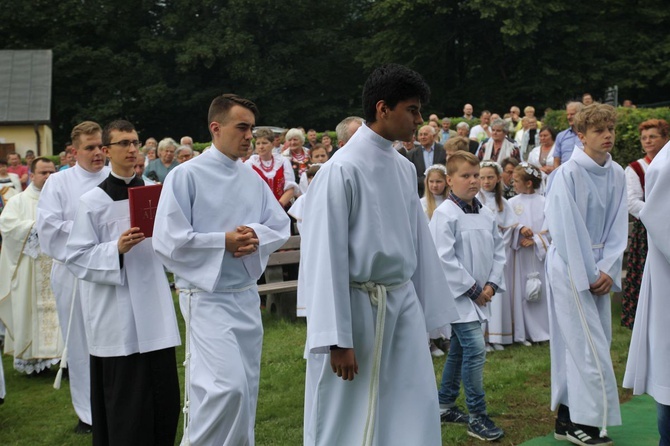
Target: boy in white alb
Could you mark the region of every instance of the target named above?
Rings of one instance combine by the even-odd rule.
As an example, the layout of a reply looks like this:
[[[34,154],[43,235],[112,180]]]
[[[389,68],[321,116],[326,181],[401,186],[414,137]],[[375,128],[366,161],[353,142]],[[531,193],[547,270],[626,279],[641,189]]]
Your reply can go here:
[[[145,185],[134,173],[136,156],[141,144],[132,123],[119,120],[109,124],[102,133],[103,151],[111,160],[112,172],[102,183],[82,196],[67,244],[67,268],[80,279],[81,302],[91,359],[91,399],[94,445],[174,445],[179,414],[179,387],[176,367],[175,346],[181,343],[170,288],[162,266],[152,248],[151,243],[136,227],[130,228],[128,188]]]
[[[552,174],[553,179],[545,202],[545,219],[553,241],[546,258],[547,287],[549,307],[552,390],[551,410],[558,408],[555,438],[583,445],[609,445],[613,442],[606,434],[606,425],[621,425],[617,386],[610,355],[611,331],[611,314],[610,291],[620,291],[622,256],[627,243],[627,214],[626,187],[623,169],[612,160],[610,153],[615,141],[616,110],[609,105],[593,104],[579,111],[575,119],[575,128],[585,150],[575,150],[571,158]]]
[[[505,248],[495,215],[476,198],[480,188],[480,160],[470,152],[458,151],[447,160],[447,183],[451,190],[446,200],[434,213],[429,226],[451,294],[456,296],[456,304],[460,319],[452,323],[450,348],[444,368],[439,394],[440,414],[443,422],[468,423],[468,435],[482,440],[491,441],[501,438],[505,433],[488,417],[483,384],[483,371],[486,355],[485,342],[481,324],[490,318],[490,303],[498,290],[504,291]],[[455,405],[463,381],[469,417]]]

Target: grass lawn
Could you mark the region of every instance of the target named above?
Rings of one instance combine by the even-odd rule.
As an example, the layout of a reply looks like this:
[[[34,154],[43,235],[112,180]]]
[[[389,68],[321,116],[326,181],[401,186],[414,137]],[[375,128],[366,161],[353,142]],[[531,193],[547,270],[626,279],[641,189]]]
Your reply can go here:
[[[497,423],[504,428],[506,435],[498,444],[513,445],[535,437],[545,435],[553,429],[553,414],[549,411],[550,389],[549,345],[529,347],[515,346],[488,355],[485,370],[485,387],[489,412]],[[279,445],[293,446],[302,444],[302,431],[304,376],[305,363],[302,358],[305,334],[304,319],[293,323],[282,320],[264,312],[265,335],[256,430],[256,444],[260,446]],[[75,435],[72,431],[76,423],[76,416],[71,406],[68,382],[64,381],[61,390],[57,391],[52,388],[55,372],[32,378],[13,371],[11,357],[4,356],[3,360],[7,389],[5,404],[0,407],[0,445],[89,445],[92,437]],[[618,382],[622,381],[630,338],[630,331],[619,325],[620,305],[613,304],[613,332],[612,355]],[[443,445],[480,445],[484,443],[468,437],[464,426],[442,425]],[[433,359],[437,385],[445,362],[445,357]],[[179,373],[183,385],[184,368],[181,362],[184,356],[183,346],[178,349]],[[620,389],[621,402],[631,399],[631,391]],[[177,438],[181,436],[182,427],[181,419]],[[179,318],[183,334],[183,321]]]

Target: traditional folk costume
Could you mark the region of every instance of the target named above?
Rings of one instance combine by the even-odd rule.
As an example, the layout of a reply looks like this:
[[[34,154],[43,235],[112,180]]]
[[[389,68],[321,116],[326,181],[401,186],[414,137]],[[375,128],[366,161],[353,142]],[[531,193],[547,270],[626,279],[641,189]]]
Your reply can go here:
[[[358,444],[383,445],[441,445],[439,413],[432,360],[426,345],[426,333],[447,329],[450,322],[458,317],[435,251],[417,195],[416,168],[393,148],[392,143],[363,125],[354,135],[321,169],[310,185],[304,214],[298,294],[306,303],[308,352],[305,404],[304,443],[308,445]],[[342,348],[353,348],[359,368],[354,381],[343,381],[330,369],[329,348],[336,345]]]
[[[639,218],[640,214],[645,202],[645,174],[651,161],[647,156],[631,163],[625,170],[626,181],[627,185],[628,211],[633,218],[633,225],[630,237],[630,243],[623,290],[621,324],[626,327],[632,329],[634,323],[638,299],[647,252],[647,232],[644,225]]]
[[[93,444],[173,445],[179,414],[179,388],[174,347],[181,343],[170,289],[162,265],[154,253],[149,238],[143,241],[124,254],[118,252],[118,241],[122,233],[131,227],[127,188],[143,186],[144,182],[135,176],[125,179],[112,174],[97,187],[82,195],[67,246],[67,268],[78,278],[89,350],[91,355],[91,400],[93,415]]]
[[[288,158],[278,155],[273,155],[272,160],[268,162],[261,160],[259,156],[255,154],[246,161],[261,177],[268,185],[276,199],[279,200],[286,191],[297,186],[296,181],[291,163]]]
[[[265,268],[270,254],[283,245],[289,236],[289,219],[267,185],[251,167],[228,157],[213,146],[200,156],[174,169],[167,178],[162,191],[154,226],[153,246],[165,266],[174,273],[177,288],[181,290],[180,301],[182,312],[187,322],[188,332],[186,341],[188,365],[186,385],[188,409],[184,439],[194,445],[253,445],[255,417],[258,391],[263,328],[261,323],[260,304],[256,283]],[[258,250],[252,254],[237,258],[225,249],[225,232],[234,230],[243,224],[254,230],[259,240]]]
[[[508,157],[512,157],[520,161],[519,150],[512,142],[505,138],[500,148],[496,151],[494,151],[494,140],[490,138],[481,145],[478,151],[478,156],[481,161],[493,160],[499,163]]]
[[[63,339],[60,331],[55,299],[50,284],[49,277],[52,266],[52,259],[41,252],[35,226],[37,207],[40,191],[31,184],[27,189],[10,200],[0,216],[0,230],[3,236],[3,248],[0,254],[0,318],[8,329],[5,341],[5,353],[14,355],[14,369],[24,373],[38,373],[59,362],[63,349]]]
[[[308,169],[310,165],[309,151],[306,147],[301,147],[299,151],[293,151],[289,148],[282,152],[282,156],[289,160],[294,173],[294,179],[300,179],[303,173]]]
[[[621,420],[616,382],[610,354],[611,332],[611,304],[609,295],[597,296],[590,292],[590,285],[598,280],[601,270],[613,279],[612,292],[620,291],[622,258],[627,240],[626,188],[623,169],[608,156],[606,163],[601,167],[582,150],[575,150],[569,160],[554,172],[545,205],[545,218],[553,241],[547,255],[546,265],[549,305],[552,390],[552,411],[562,404],[569,407],[571,422],[591,426],[621,425]]]
[[[510,280],[508,284],[509,292],[512,298],[513,310],[514,342],[520,342],[528,341],[537,342],[546,341],[550,339],[547,297],[543,288],[546,283],[544,262],[550,243],[549,235],[544,226],[544,214],[545,198],[537,192],[533,194],[519,194],[508,201],[518,220],[518,226],[514,229],[511,243],[512,253],[508,266]],[[530,247],[522,247],[521,240],[525,237],[520,234],[522,227],[527,227],[533,231],[533,237],[534,245]]]
[[[483,326],[486,330],[485,335],[487,343],[508,345],[513,343],[513,329],[512,302],[511,293],[505,290],[498,290],[494,298],[488,305],[490,312],[487,323]],[[518,220],[507,200],[503,198],[503,210],[499,212],[494,192],[480,191],[477,197],[479,201],[495,215],[499,232],[502,238],[505,249],[505,259],[512,259],[511,240],[518,223]],[[510,284],[512,280],[512,269],[504,266],[505,284]]]
[[[76,213],[81,195],[97,186],[109,175],[110,170],[107,166],[96,172],[89,172],[77,164],[75,166],[50,176],[47,180],[41,192],[37,210],[37,228],[41,250],[54,260],[51,275],[51,286],[55,296],[61,330],[66,343],[68,374],[73,405],[80,420],[87,424],[91,425],[90,358],[76,277],[63,265],[67,257],[66,245]]]
[[[668,292],[670,287],[670,202],[667,197],[670,186],[670,142],[657,154],[648,170],[646,175],[645,204],[640,213],[640,219],[647,229],[649,248],[644,271],[623,385],[627,388],[632,388],[635,395],[646,393],[653,397],[659,405],[670,406],[670,338],[667,333],[670,322],[670,296]],[[663,427],[667,436],[668,426],[659,426],[659,432]],[[668,407],[664,407],[667,415]]]

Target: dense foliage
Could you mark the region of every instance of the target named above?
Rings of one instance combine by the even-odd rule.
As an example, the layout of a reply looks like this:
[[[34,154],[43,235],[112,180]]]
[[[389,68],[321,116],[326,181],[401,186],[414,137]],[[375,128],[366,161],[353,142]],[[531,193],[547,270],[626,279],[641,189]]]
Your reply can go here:
[[[73,124],[85,118],[105,122],[122,116],[136,123],[143,137],[190,134],[198,141],[209,140],[205,120],[208,103],[218,93],[233,91],[256,100],[263,114],[258,124],[332,129],[346,114],[360,114],[360,91],[370,69],[384,62],[404,63],[422,73],[433,89],[433,99],[425,111],[458,117],[464,102],[473,103],[476,115],[483,107],[503,113],[512,105],[534,105],[540,114],[547,106],[558,110],[565,101],[589,90],[599,100],[608,86],[618,85],[620,96],[641,104],[670,100],[670,10],[663,0],[597,0],[576,4],[562,0],[533,1],[479,0],[448,2],[389,0],[337,1],[213,0],[34,0],[27,2],[0,0],[0,47],[4,49],[54,49],[54,64],[52,116],[56,146],[61,148]]]

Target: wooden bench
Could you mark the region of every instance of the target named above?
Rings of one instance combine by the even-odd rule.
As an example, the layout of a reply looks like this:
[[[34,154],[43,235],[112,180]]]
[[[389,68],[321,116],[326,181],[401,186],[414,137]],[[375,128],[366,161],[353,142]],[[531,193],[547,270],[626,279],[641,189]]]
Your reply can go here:
[[[297,278],[293,279],[289,277],[290,271],[286,267],[292,265],[298,265],[300,260],[300,236],[296,235],[290,237],[288,241],[278,250],[270,255],[264,275],[266,283],[258,286],[259,295],[266,295],[266,308],[271,312],[292,320],[296,320],[297,290]]]

